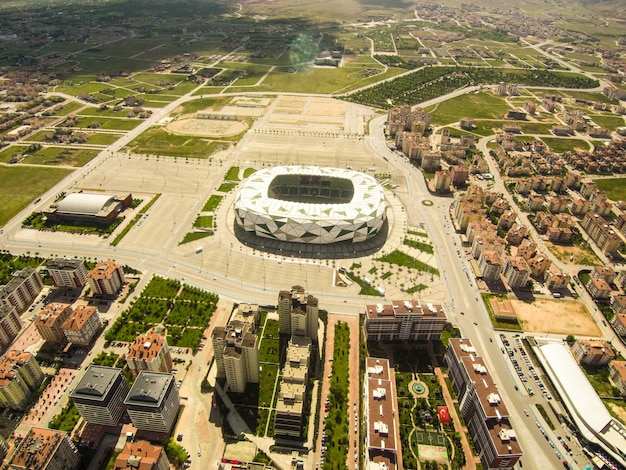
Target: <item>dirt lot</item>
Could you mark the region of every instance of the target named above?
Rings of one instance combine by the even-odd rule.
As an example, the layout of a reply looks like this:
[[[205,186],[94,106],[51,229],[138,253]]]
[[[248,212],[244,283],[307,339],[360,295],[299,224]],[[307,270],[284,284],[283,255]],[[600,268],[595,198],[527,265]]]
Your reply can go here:
[[[510,300],[524,330],[530,332],[543,332],[553,334],[592,336],[600,336],[601,332],[593,320],[583,303],[578,301],[562,300],[537,299],[531,304],[518,300]]]
[[[603,264],[590,248],[584,248],[579,246],[561,245],[555,245],[547,241],[544,241],[545,246],[562,262],[568,264],[586,265],[593,266]]]
[[[248,129],[247,124],[241,121],[227,120],[203,119],[184,119],[171,122],[167,126],[167,130],[173,133],[178,134],[204,136],[219,137],[230,136],[240,134]]]

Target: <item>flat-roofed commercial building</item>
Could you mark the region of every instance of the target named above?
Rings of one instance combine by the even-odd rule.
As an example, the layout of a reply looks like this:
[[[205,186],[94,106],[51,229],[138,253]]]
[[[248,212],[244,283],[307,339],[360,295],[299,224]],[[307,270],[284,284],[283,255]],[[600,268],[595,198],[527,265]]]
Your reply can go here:
[[[32,353],[12,350],[5,353],[0,359],[0,407],[18,410],[24,410],[27,406],[34,392],[36,392],[44,379],[44,374]]]
[[[13,305],[19,314],[23,313],[31,304],[43,288],[43,284],[37,271],[32,268],[25,268],[14,273],[12,277],[6,285],[0,287],[0,305]]]
[[[180,405],[179,394],[175,382],[175,376],[171,373],[141,371],[130,390],[124,402],[133,425],[138,429],[163,433],[169,433],[175,423]]]
[[[468,339],[460,339],[456,338],[450,340],[445,356],[445,360],[448,366],[448,375],[458,399],[462,415],[467,425],[469,432],[484,468],[513,469],[523,454],[515,432],[509,420],[509,413],[484,362],[483,358],[477,355],[476,350]]]
[[[440,339],[446,323],[446,316],[442,306],[430,303],[422,304],[413,300],[393,301],[389,304],[383,304],[367,305],[365,311],[365,322],[364,327],[366,335],[368,341],[373,340],[435,340]]]
[[[397,418],[397,398],[394,378],[387,359],[368,357],[366,361],[366,368],[364,384],[364,419],[365,429],[366,463],[365,468],[384,469],[393,470],[401,466],[399,462],[401,457],[399,436],[397,434],[398,427]]]
[[[84,287],[87,281],[87,271],[84,260],[80,259],[71,259],[57,258],[48,261],[46,265],[46,269],[55,286],[73,289]]]
[[[161,446],[151,444],[147,441],[143,440],[139,440],[135,442],[126,442],[122,450],[115,460],[114,470],[169,470],[170,465],[164,450]]]
[[[14,306],[10,305],[0,305],[0,353],[11,345],[21,330],[23,323]]]
[[[140,371],[144,370],[155,372],[171,372],[173,365],[171,354],[166,338],[166,330],[163,328],[153,328],[145,334],[138,336],[130,346],[126,358],[126,360],[133,377],[137,377]]]
[[[43,428],[32,427],[22,440],[8,462],[8,468],[11,470],[74,470],[78,468],[80,461],[80,456],[77,449],[68,436],[66,432]]]
[[[283,290],[279,292],[278,299],[279,328],[281,333],[293,336],[302,336],[310,338],[315,342],[317,342],[319,307],[317,297],[306,294],[304,288],[300,286],[293,286],[291,291]]]
[[[70,316],[62,325],[62,329],[68,342],[80,346],[88,346],[96,336],[102,327],[102,322],[96,306],[78,305]]]
[[[88,273],[88,282],[93,292],[98,295],[111,296],[117,294],[122,287],[125,281],[124,274],[120,265],[110,260],[98,263],[93,270]]]
[[[286,360],[283,372],[275,414],[274,429],[276,436],[299,439],[301,438],[308,407],[305,400],[307,391],[312,342],[310,338],[292,336],[286,351]]]
[[[130,389],[124,377],[120,368],[92,365],[87,369],[70,396],[76,408],[84,420],[88,422],[102,425],[113,426],[118,424],[125,410],[124,401]]]
[[[66,339],[64,331],[62,327],[65,322],[69,319],[73,312],[70,304],[58,303],[55,302],[50,304],[40,313],[35,321],[35,327],[43,339],[51,343],[60,344],[64,343]]]

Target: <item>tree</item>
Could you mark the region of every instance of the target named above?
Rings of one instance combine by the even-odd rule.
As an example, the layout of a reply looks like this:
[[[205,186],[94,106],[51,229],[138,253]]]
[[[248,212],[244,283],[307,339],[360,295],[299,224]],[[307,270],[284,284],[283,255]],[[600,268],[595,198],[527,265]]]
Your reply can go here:
[[[576,340],[575,336],[571,334],[566,337],[566,341],[570,346],[574,344]]]
[[[175,442],[173,438],[169,437],[162,442],[162,444],[169,461],[177,467],[181,467],[184,463],[187,458],[187,451],[180,445]]]

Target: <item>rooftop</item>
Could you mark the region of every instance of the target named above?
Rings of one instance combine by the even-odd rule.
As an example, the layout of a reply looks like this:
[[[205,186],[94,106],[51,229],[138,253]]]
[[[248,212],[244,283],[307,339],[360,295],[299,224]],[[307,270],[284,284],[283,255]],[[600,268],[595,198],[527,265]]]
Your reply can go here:
[[[107,395],[116,382],[121,373],[121,369],[117,368],[94,365],[90,365],[87,369],[75,388],[70,395],[71,398],[88,398],[91,400],[103,400]]]
[[[174,374],[168,373],[146,371],[141,370],[124,402],[125,404],[130,405],[156,407],[160,407],[161,404],[174,381]]]

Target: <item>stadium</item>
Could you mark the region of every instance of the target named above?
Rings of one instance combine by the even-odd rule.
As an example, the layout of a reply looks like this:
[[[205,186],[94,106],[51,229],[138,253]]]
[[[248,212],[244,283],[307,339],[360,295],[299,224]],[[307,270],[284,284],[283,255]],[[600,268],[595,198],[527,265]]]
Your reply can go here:
[[[236,225],[245,231],[254,233],[258,237],[292,243],[323,245],[345,242],[354,244],[366,241],[376,236],[386,222],[386,204],[383,189],[372,176],[352,170],[311,166],[277,166],[254,173],[239,189],[234,205]]]

